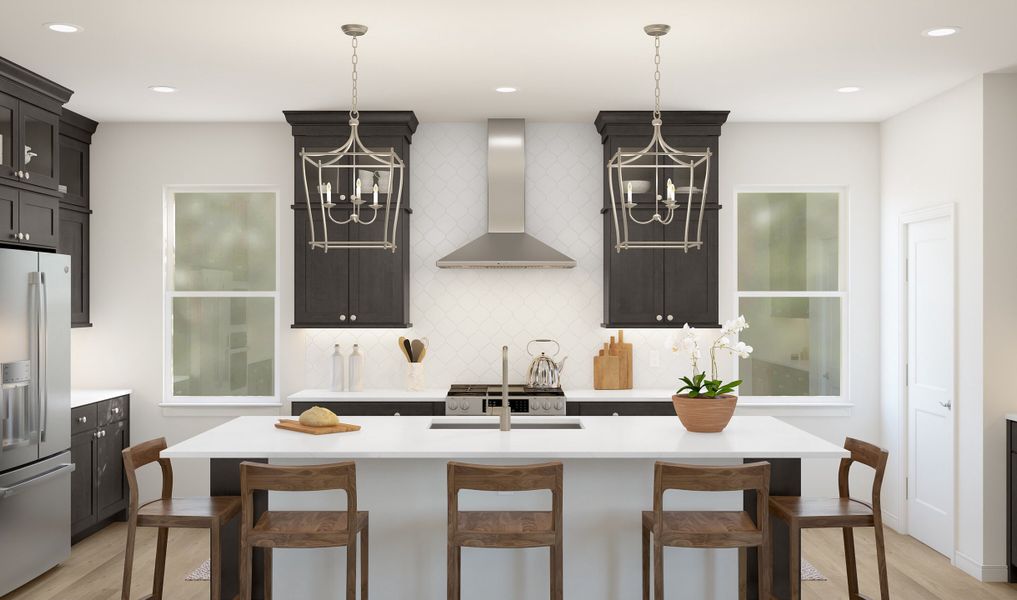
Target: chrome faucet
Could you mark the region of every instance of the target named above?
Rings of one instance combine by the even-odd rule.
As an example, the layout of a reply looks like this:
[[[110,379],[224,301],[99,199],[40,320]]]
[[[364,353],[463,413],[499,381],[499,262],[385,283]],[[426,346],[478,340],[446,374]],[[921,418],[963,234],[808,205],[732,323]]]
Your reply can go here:
[[[508,346],[502,346],[502,379],[501,394],[502,400],[500,416],[500,431],[511,431],[511,411],[509,399],[508,376]]]

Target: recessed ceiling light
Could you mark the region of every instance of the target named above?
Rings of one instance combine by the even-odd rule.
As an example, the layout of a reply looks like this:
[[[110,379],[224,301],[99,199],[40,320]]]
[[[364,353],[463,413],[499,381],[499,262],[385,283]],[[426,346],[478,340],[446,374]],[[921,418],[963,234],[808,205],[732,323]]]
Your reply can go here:
[[[152,91],[160,93],[172,93],[177,91],[177,88],[171,86],[163,85],[153,85],[148,87]]]
[[[495,88],[495,91],[501,93],[513,93],[517,91],[517,88],[514,87],[504,86],[503,87],[499,87]]]
[[[927,29],[922,32],[924,36],[936,38],[952,36],[958,33],[961,28],[956,26],[942,26],[933,28]]]
[[[844,86],[846,87],[841,87],[836,90],[840,93],[853,93],[861,91],[862,88],[857,86]]]
[[[52,31],[62,33],[74,33],[82,31],[83,27],[69,23],[51,22],[44,25]]]

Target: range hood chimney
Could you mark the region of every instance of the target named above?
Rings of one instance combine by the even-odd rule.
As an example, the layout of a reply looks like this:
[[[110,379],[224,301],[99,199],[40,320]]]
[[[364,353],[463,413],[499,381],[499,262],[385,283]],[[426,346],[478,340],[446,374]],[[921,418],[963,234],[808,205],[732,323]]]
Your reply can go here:
[[[525,202],[525,170],[524,119],[488,119],[488,232],[437,261],[438,268],[575,268],[576,261],[524,232]]]

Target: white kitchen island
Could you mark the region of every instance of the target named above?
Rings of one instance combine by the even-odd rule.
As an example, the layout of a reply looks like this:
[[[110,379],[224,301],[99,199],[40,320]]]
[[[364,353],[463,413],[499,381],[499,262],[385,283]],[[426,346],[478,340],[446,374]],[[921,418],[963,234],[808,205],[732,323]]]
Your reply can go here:
[[[360,432],[315,436],[274,429],[274,417],[240,417],[166,449],[162,457],[212,461],[210,488],[213,495],[239,494],[238,462],[243,459],[280,464],[305,464],[346,460],[357,461],[358,508],[371,512],[370,595],[376,600],[438,600],[446,597],[446,464],[449,459],[496,464],[564,461],[565,597],[584,600],[621,600],[641,597],[640,511],[651,509],[653,461],[662,460],[708,464],[733,464],[762,459],[771,460],[773,494],[799,495],[801,459],[845,457],[844,449],[771,417],[735,417],[724,433],[695,435],[684,430],[676,417],[515,417],[515,425],[531,422],[581,422],[582,429],[431,429],[432,422],[461,424],[497,421],[490,417],[351,417],[346,420],[363,426]],[[463,549],[463,598],[528,600],[548,597],[548,551],[542,548],[523,550]],[[666,549],[664,555],[668,597],[724,600],[737,598],[737,562],[734,550]],[[316,599],[343,598],[344,549],[326,550],[280,550],[275,553],[273,578],[275,598]],[[462,492],[460,507],[464,509],[537,509],[550,507],[548,492],[501,494]],[[259,509],[344,509],[344,493],[330,493],[273,493],[257,499]],[[740,493],[710,494],[670,491],[665,509],[732,509],[752,500]],[[787,579],[786,531],[775,531],[775,597],[786,597]],[[225,548],[223,598],[233,598],[236,575],[235,552]],[[255,575],[255,598],[262,597],[260,568]],[[236,531],[226,531],[224,542],[235,547]]]

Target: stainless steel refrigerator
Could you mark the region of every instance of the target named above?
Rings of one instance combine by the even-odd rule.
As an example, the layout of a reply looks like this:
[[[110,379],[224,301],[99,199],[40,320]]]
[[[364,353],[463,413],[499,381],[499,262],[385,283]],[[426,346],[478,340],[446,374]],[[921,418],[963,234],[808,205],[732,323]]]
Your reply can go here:
[[[70,452],[70,258],[66,255],[0,248],[0,597],[67,559],[70,553],[70,498],[72,465]]]

